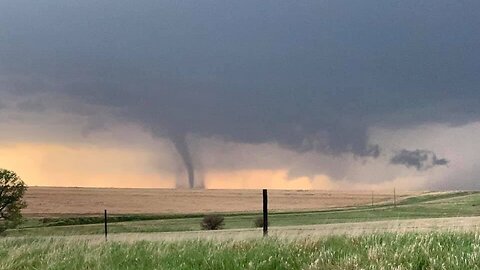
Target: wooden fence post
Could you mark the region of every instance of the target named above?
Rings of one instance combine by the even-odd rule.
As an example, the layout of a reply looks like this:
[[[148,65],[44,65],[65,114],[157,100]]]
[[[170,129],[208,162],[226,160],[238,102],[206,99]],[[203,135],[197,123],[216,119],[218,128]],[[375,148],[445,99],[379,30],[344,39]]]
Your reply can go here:
[[[264,236],[268,236],[268,193],[267,189],[263,189],[263,234]]]
[[[104,227],[105,241],[107,241],[108,236],[108,232],[107,217],[107,211],[105,208],[104,213]]]

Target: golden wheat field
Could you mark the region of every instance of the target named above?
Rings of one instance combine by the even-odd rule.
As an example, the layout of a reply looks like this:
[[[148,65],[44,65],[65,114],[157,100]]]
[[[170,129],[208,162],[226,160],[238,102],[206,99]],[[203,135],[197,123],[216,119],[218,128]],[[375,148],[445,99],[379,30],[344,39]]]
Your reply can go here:
[[[87,215],[100,213],[105,209],[114,214],[158,214],[222,212],[243,212],[260,211],[262,206],[262,190],[205,190],[195,189],[191,190],[185,189],[133,189],[99,188],[44,187],[30,187],[25,196],[28,206],[24,211],[25,216],[52,216]],[[370,204],[372,199],[372,191],[325,191],[311,190],[307,191],[291,190],[269,190],[269,208],[274,211],[316,210]],[[393,200],[393,191],[375,191],[373,197],[375,203]],[[397,192],[397,198],[418,194],[418,192]]]

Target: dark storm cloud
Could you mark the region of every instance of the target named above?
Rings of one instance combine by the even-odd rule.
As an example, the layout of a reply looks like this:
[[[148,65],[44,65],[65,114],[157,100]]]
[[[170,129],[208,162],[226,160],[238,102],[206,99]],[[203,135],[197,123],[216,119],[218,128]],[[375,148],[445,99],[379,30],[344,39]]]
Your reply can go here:
[[[178,135],[172,140],[183,146],[185,135],[218,136],[228,140],[251,143],[275,142],[298,151],[316,150],[331,154],[352,153],[358,156],[378,156],[381,148],[368,142],[368,128],[377,125],[396,127],[431,122],[465,123],[479,118],[480,52],[480,1],[269,1],[51,1],[1,1],[0,6],[0,90],[25,95],[44,93],[66,96],[78,103],[85,103],[115,108],[120,118],[140,123],[159,136]]]
[[[44,112],[46,108],[44,104],[40,101],[36,100],[25,100],[27,101],[23,101],[16,104],[17,109],[22,110],[20,111],[34,112],[39,113]]]
[[[403,165],[409,168],[413,167],[420,171],[423,170],[427,170],[432,168],[436,166],[443,166],[448,165],[449,161],[443,158],[438,158],[434,152],[427,150],[418,150],[410,151],[404,149],[399,152],[390,159],[391,164],[399,165]]]

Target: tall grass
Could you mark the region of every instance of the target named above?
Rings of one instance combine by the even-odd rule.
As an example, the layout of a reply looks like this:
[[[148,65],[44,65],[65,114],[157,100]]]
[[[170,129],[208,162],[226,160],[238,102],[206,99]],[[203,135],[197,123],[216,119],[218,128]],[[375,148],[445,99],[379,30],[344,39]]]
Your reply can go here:
[[[205,241],[151,242],[144,241],[116,242],[87,241],[79,238],[7,238],[0,241],[0,269],[7,269],[373,269],[480,269],[480,233],[451,233],[438,233],[376,234],[353,237],[339,236],[317,239],[304,239],[288,240],[275,238],[237,241]]]

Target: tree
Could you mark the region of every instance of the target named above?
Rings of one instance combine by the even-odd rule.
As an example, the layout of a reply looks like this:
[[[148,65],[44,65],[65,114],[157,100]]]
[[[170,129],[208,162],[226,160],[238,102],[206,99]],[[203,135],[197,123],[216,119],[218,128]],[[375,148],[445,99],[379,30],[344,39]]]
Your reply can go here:
[[[22,180],[15,172],[3,169],[0,169],[0,233],[4,231],[8,228],[15,227],[20,222],[22,218],[21,211],[22,208],[26,207],[26,203],[23,199],[24,194],[27,189],[26,185]]]

